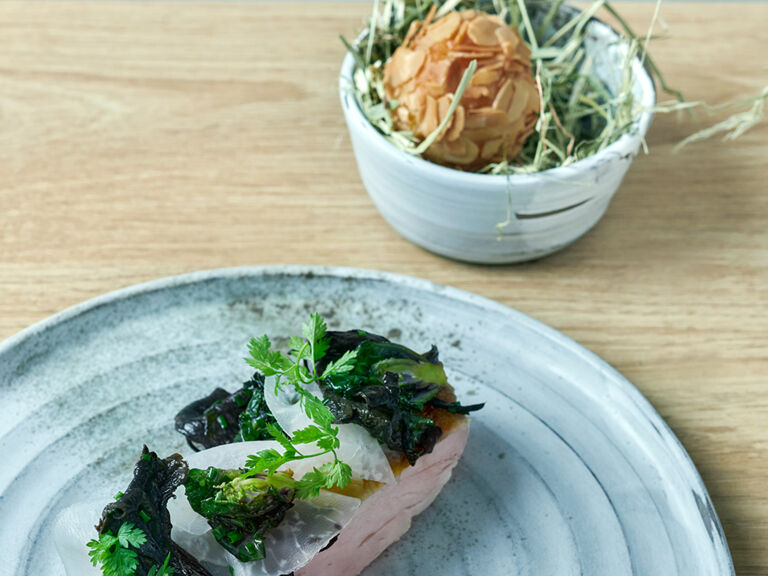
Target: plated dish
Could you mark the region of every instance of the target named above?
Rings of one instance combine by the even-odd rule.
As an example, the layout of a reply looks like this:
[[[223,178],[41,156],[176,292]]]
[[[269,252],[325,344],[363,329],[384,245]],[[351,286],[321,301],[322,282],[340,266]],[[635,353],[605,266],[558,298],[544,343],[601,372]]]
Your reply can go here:
[[[177,451],[191,459],[194,453],[174,427],[174,417],[194,398],[202,398],[220,385],[233,392],[253,375],[250,367],[237,360],[246,354],[249,337],[262,332],[286,338],[295,331],[296,320],[317,309],[334,329],[356,326],[419,350],[424,342],[438,342],[447,377],[462,400],[488,402],[475,420],[467,448],[454,476],[432,506],[415,519],[411,531],[367,568],[364,574],[428,574],[439,557],[445,574],[733,574],[727,546],[706,490],[683,448],[641,395],[610,367],[563,336],[510,309],[466,293],[407,278],[365,271],[281,267],[216,271],[165,280],[125,290],[76,307],[22,333],[0,345],[0,447],[5,465],[0,468],[0,537],[5,555],[0,575],[65,574],[54,544],[55,519],[70,505],[89,500],[110,501],[119,487],[128,485],[141,443],[154,438],[152,449],[164,457]]]
[[[323,317],[314,312],[283,352],[274,346],[267,334],[250,340],[246,362],[257,371],[237,390],[230,392],[220,387],[180,409],[174,424],[194,452],[186,458],[176,453],[164,459],[144,447],[129,485],[106,504],[97,500],[78,503],[61,511],[54,524],[54,541],[68,576],[228,576],[356,576],[410,527],[412,518],[429,506],[447,482],[466,445],[469,431],[468,413],[481,409],[483,404],[461,405],[447,379],[435,345],[422,354],[366,330],[329,331]]]

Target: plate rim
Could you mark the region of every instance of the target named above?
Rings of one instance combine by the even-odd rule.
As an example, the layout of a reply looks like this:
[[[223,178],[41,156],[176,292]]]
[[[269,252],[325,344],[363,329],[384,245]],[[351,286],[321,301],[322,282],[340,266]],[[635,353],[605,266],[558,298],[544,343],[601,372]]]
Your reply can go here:
[[[139,295],[171,289],[207,281],[249,277],[285,276],[313,278],[324,277],[382,281],[460,301],[504,316],[567,350],[600,371],[632,401],[641,412],[659,431],[672,440],[669,449],[682,467],[690,472],[690,480],[704,498],[709,517],[701,520],[712,522],[720,539],[711,538],[721,567],[726,567],[730,576],[736,576],[733,560],[722,525],[708,491],[695,464],[678,437],[641,391],[616,369],[596,354],[558,330],[514,308],[468,291],[424,279],[396,273],[363,268],[313,265],[267,265],[216,268],[163,277],[131,285],[102,294],[69,307],[33,324],[0,342],[0,359],[28,340],[52,328],[98,308]]]

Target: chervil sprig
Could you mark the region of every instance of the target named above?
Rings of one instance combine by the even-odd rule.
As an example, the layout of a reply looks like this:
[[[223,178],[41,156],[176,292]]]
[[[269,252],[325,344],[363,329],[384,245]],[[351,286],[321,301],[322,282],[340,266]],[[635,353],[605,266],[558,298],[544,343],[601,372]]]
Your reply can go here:
[[[245,360],[266,376],[275,376],[275,393],[286,386],[291,386],[298,395],[301,408],[313,423],[303,429],[295,431],[290,439],[278,426],[268,425],[269,432],[284,450],[283,454],[274,449],[264,450],[248,458],[246,476],[264,472],[273,473],[282,466],[290,462],[332,454],[333,460],[308,473],[296,483],[297,496],[301,498],[316,497],[321,488],[346,487],[351,480],[352,468],[340,461],[336,451],[339,447],[338,428],[333,426],[334,416],[324,403],[307,389],[308,385],[337,374],[344,374],[353,370],[357,351],[348,351],[337,360],[328,364],[321,374],[317,374],[317,364],[325,355],[329,347],[326,322],[315,312],[302,327],[303,338],[295,336],[290,338],[291,352],[289,356],[273,349],[271,343],[266,335],[250,341],[249,347],[250,357]],[[319,448],[319,452],[307,453],[298,447],[312,443]]]
[[[130,547],[137,549],[146,542],[147,538],[144,532],[130,523],[125,523],[120,526],[117,535],[107,532],[100,535],[98,540],[94,539],[88,542],[86,546],[90,547],[89,556],[94,566],[101,566],[103,576],[133,576],[138,566],[138,557],[136,551]]]
[[[269,431],[285,450],[282,454],[274,449],[265,450],[249,457],[246,463],[246,477],[266,471],[271,474],[286,463],[322,456],[331,453],[334,457],[333,462],[328,462],[306,474],[296,482],[296,495],[300,498],[312,498],[317,496],[321,488],[346,487],[351,481],[352,471],[349,465],[339,460],[335,450],[339,447],[338,428],[322,429],[315,424],[296,431],[290,439],[278,427],[271,425]],[[322,451],[311,453],[305,453],[296,445],[314,444]]]
[[[136,551],[130,548],[138,550],[147,540],[145,532],[130,523],[124,523],[119,527],[117,535],[113,535],[110,531],[100,535],[98,539],[93,539],[86,544],[90,549],[89,556],[93,565],[101,567],[103,576],[133,576],[138,568],[138,556]],[[161,567],[153,566],[146,576],[173,576],[174,568],[170,566],[170,551]]]

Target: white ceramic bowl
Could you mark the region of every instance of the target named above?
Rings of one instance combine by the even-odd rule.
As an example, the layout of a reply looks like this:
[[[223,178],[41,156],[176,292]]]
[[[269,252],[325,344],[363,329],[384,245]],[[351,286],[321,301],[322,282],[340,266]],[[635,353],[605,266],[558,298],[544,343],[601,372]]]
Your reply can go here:
[[[349,89],[355,66],[354,58],[347,53],[342,65],[340,81],[340,96],[361,178],[370,196],[387,222],[407,239],[437,254],[464,261],[494,264],[520,262],[539,258],[558,251],[573,242],[593,227],[604,213],[638,150],[651,122],[655,96],[653,81],[638,59],[633,62],[635,79],[633,93],[642,110],[632,130],[599,153],[570,165],[535,174],[507,176],[468,173],[444,167],[401,151],[385,139],[366,119],[355,96]],[[625,47],[616,43],[618,36],[607,24],[594,20],[588,26],[586,49],[594,58],[594,71],[612,90],[620,81]],[[499,235],[497,225],[505,220],[511,207],[511,219]]]

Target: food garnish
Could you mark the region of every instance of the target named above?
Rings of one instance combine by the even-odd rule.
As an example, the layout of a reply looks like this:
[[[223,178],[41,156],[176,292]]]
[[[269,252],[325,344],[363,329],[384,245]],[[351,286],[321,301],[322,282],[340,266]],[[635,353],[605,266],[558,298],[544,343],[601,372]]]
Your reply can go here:
[[[267,336],[252,340],[249,347],[251,355],[246,361],[259,371],[250,382],[257,382],[246,414],[255,405],[254,412],[266,433],[246,440],[274,438],[286,449],[284,454],[274,451],[249,459],[248,468],[257,472],[275,470],[293,460],[312,458],[332,451],[339,444],[333,424],[350,423],[360,424],[378,441],[392,450],[404,453],[412,465],[421,454],[429,453],[440,435],[440,429],[424,410],[429,407],[465,414],[481,408],[482,404],[461,407],[446,389],[447,380],[436,347],[422,355],[378,335],[361,330],[342,332],[328,331],[323,319],[315,313],[304,327],[304,338],[291,337],[291,351],[287,355],[273,349]],[[305,429],[294,431],[290,438],[275,424],[264,399],[262,374],[274,379],[276,388],[295,392],[305,411],[313,423]],[[338,474],[345,469],[337,460],[300,479],[297,488],[299,495],[314,494],[321,487],[331,488],[338,485],[328,479],[328,474]],[[227,436],[239,440],[244,433],[230,424],[228,435],[220,433],[209,434],[209,446],[222,444]],[[193,427],[183,422],[183,415],[189,414],[196,401],[177,415],[177,429],[183,432]],[[322,451],[305,453],[298,445],[315,444]],[[322,401],[306,388],[316,384],[323,395]],[[215,429],[217,419],[209,415],[204,420]],[[241,414],[240,426],[252,424]],[[210,410],[222,409],[214,405]],[[222,402],[221,407],[232,405]],[[209,397],[203,400],[210,405]]]
[[[287,511],[292,507],[296,489],[291,472],[279,472],[246,476],[242,470],[224,470],[210,467],[206,470],[192,469],[185,487],[188,500],[194,511],[207,519],[212,529],[212,533],[221,546],[243,563],[265,558],[263,536],[282,521]]]
[[[320,373],[317,369],[329,346],[326,322],[315,312],[302,328],[303,339],[295,335],[290,338],[291,353],[287,354],[274,350],[267,335],[251,340],[249,346],[250,356],[245,360],[266,377],[274,377],[274,390],[290,388],[297,394],[300,406],[313,423],[305,428],[295,431],[290,439],[277,425],[267,425],[268,430],[284,449],[282,454],[275,449],[262,451],[250,458],[246,464],[246,475],[257,474],[265,471],[271,475],[280,467],[294,461],[332,454],[333,460],[307,474],[296,482],[296,492],[299,497],[310,497],[318,494],[321,488],[345,488],[352,478],[352,471],[349,465],[339,460],[337,451],[339,447],[338,428],[333,426],[334,416],[322,400],[308,390],[308,386],[329,378],[352,372],[356,351],[348,351],[335,360],[326,364]],[[297,447],[306,444],[315,444],[320,451],[307,454]]]
[[[122,576],[134,574],[138,565],[138,556],[136,551],[147,541],[145,532],[129,523],[124,523],[119,528],[115,536],[108,530],[100,535],[98,540],[91,540],[87,545],[91,550],[89,554],[93,564],[101,566],[104,576]]]
[[[447,379],[436,346],[424,354],[419,354],[402,345],[394,343],[381,336],[361,330],[328,333],[329,351],[318,365],[322,371],[327,363],[352,352],[355,358],[352,369],[342,374],[332,374],[320,383],[328,407],[338,423],[353,422],[362,425],[372,436],[392,450],[404,453],[411,465],[422,455],[431,452],[442,431],[424,410],[428,406],[438,407],[453,412],[466,413],[480,409],[484,405],[461,406],[447,389]]]
[[[209,572],[171,539],[171,523],[167,505],[175,490],[186,481],[188,470],[186,464],[178,453],[162,460],[145,446],[135,468],[133,479],[124,493],[120,493],[115,501],[105,507],[97,527],[99,537],[88,542],[89,556],[94,566],[99,566],[104,576],[170,576],[210,576]]]
[[[176,430],[185,436],[190,447],[196,451],[231,442],[242,441],[260,440],[271,438],[267,425],[276,423],[264,400],[264,378],[260,373],[256,373],[237,392],[230,393],[221,388],[217,388],[209,395],[190,404],[178,413],[175,419]]]

